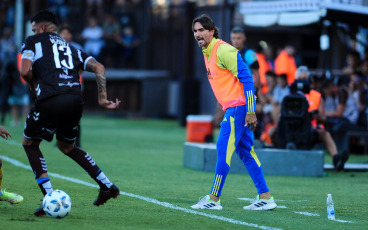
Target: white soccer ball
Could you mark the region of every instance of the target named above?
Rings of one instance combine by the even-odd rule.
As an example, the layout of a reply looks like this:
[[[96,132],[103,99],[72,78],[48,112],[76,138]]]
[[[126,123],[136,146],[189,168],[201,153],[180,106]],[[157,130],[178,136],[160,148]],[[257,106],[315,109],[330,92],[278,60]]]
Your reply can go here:
[[[46,213],[49,216],[55,218],[62,218],[68,215],[71,210],[71,206],[72,204],[70,196],[65,192],[61,190],[54,190],[53,192],[46,194],[43,200],[43,209]]]

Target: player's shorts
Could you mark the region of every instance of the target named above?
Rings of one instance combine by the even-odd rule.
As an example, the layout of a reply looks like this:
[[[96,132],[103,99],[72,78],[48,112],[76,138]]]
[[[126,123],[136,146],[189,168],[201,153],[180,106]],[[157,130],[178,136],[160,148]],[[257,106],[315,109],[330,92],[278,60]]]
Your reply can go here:
[[[83,100],[80,95],[70,94],[62,94],[60,95],[54,96],[37,103],[31,110],[27,118],[24,132],[24,136],[29,139],[37,140],[44,140],[51,142],[55,133],[57,140],[71,144],[76,140],[78,125],[82,115],[83,107]]]

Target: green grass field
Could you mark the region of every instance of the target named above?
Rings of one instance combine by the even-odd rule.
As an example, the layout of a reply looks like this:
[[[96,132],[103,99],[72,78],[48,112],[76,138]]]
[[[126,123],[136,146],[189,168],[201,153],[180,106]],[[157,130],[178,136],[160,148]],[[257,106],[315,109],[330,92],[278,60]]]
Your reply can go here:
[[[256,190],[249,176],[238,174],[229,174],[221,198],[223,210],[191,211],[190,206],[198,201],[199,197],[209,193],[213,178],[213,173],[203,172],[184,168],[182,164],[183,152],[183,144],[185,140],[185,128],[179,126],[178,121],[113,118],[98,116],[84,116],[82,120],[82,146],[94,159],[107,176],[119,187],[123,194],[99,208],[91,205],[98,193],[98,188],[89,186],[95,183],[78,165],[58,151],[55,142],[41,144],[41,149],[47,161],[51,179],[54,189],[64,190],[71,196],[73,204],[71,213],[65,219],[53,219],[45,216],[37,218],[33,216],[33,211],[40,205],[41,193],[30,170],[20,166],[29,164],[21,145],[22,127],[12,127],[5,125],[14,137],[7,141],[0,139],[0,155],[7,159],[3,161],[4,173],[3,188],[23,195],[25,201],[17,206],[4,202],[0,202],[0,228],[6,230],[17,229],[180,229],[368,229],[367,211],[368,199],[368,172],[340,172],[328,171],[325,177],[317,178],[274,176],[266,176],[266,181],[279,207],[272,211],[246,211],[241,208],[250,202],[239,198],[255,198]],[[326,215],[326,201],[327,193],[332,193],[335,203],[336,219],[347,222],[329,221]],[[368,156],[352,155],[348,162],[368,162]],[[70,178],[90,183],[85,185],[66,180]],[[19,167],[14,165],[8,159],[13,159],[22,163]],[[330,163],[331,159],[326,155],[325,162]],[[69,177],[63,179],[58,176]]]

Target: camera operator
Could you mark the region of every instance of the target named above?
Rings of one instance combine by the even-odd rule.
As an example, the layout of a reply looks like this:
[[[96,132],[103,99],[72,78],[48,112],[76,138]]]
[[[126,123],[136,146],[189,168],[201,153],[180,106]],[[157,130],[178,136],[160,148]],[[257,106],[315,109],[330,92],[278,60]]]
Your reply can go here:
[[[312,135],[312,146],[319,142],[323,142],[325,144],[327,152],[332,158],[335,169],[339,171],[343,170],[345,162],[347,161],[349,156],[346,150],[341,153],[343,154],[338,154],[337,148],[335,142],[332,137],[330,133],[324,129],[322,122],[326,121],[325,120],[324,109],[324,101],[319,92],[314,89],[310,89],[310,85],[309,80],[310,74],[307,66],[300,66],[296,72],[296,81],[294,82],[291,90],[300,90],[297,88],[302,87],[302,90],[309,104],[308,112],[311,113]]]

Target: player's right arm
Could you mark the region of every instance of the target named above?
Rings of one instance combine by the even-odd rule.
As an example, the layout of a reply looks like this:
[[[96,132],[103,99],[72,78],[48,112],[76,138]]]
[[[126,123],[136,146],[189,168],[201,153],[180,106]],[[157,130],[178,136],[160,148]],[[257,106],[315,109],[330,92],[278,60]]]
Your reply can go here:
[[[21,50],[22,55],[21,60],[20,74],[22,77],[27,83],[32,92],[35,92],[33,81],[33,77],[32,70],[31,70],[35,57],[35,51],[33,43],[30,37],[28,37],[25,42],[22,46],[22,52]]]
[[[106,80],[105,69],[103,65],[95,60],[94,58],[90,58],[87,62],[85,70],[90,72],[94,72],[96,75],[96,79],[98,91],[98,101],[99,105],[107,109],[115,109],[119,108],[120,100],[116,99],[115,102],[107,100]]]

